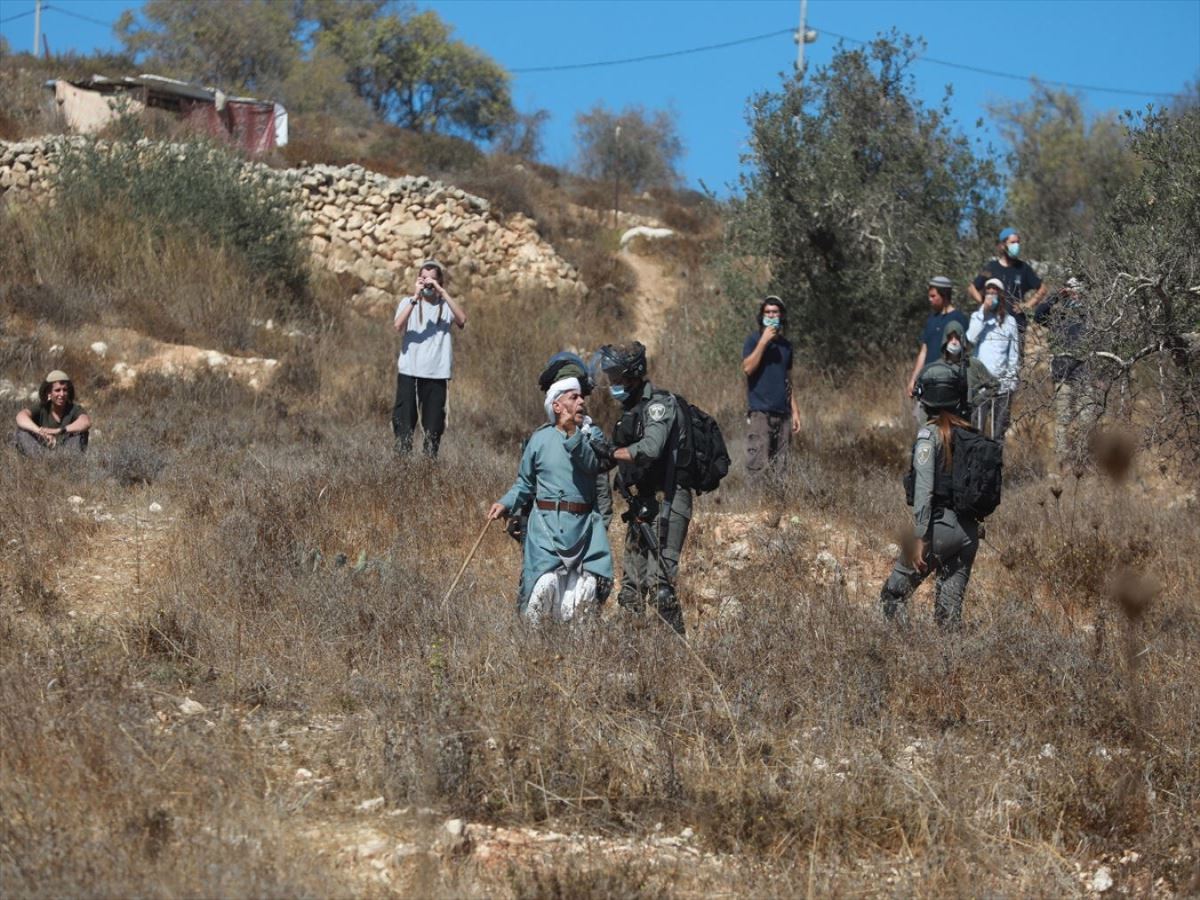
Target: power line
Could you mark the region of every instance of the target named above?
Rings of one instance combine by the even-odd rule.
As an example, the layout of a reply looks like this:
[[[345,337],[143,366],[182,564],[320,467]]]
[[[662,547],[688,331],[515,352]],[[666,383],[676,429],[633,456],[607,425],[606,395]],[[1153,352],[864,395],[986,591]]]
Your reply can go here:
[[[610,60],[547,66],[513,68],[508,70],[514,74],[521,74],[566,71],[615,66],[658,60],[711,51],[764,40],[787,34],[795,35],[795,28],[787,28],[771,32],[725,42],[661,53]],[[1044,78],[1038,78],[1042,83],[1084,91],[1166,98],[1176,97],[1176,92],[1150,91],[1091,85]],[[915,60],[942,66],[1016,81],[1027,82],[1033,77],[995,70],[941,59],[922,54]],[[866,45],[872,42],[841,34],[827,29],[821,29],[825,34],[859,45]]]
[[[620,59],[550,66],[516,68],[508,70],[515,74],[547,72],[586,69],[657,60],[704,52],[751,43],[795,32],[795,28],[788,28],[767,33],[720,43],[674,51]]]
[[[916,61],[925,62],[1000,78],[1025,82],[1035,78],[1042,83],[1085,91],[1170,98],[1176,96],[1176,92],[1147,91],[1131,89],[1115,88],[1083,84],[1031,76],[1027,76],[944,60],[921,54],[916,57]],[[859,45],[866,45],[870,42],[837,33],[826,29],[822,29],[825,34]]]
[[[94,24],[104,27],[110,27],[112,23],[49,4],[42,5],[42,12],[53,11]],[[13,21],[30,16],[35,14],[36,8],[0,19],[0,25]]]
[[[25,12],[16,14],[0,19],[0,24],[4,24],[13,21],[32,15],[36,12],[36,9],[32,9]]]
[[[43,11],[50,10],[61,13],[70,17],[105,27],[111,27],[111,23],[106,21],[101,20],[60,7],[49,4],[43,5]]]

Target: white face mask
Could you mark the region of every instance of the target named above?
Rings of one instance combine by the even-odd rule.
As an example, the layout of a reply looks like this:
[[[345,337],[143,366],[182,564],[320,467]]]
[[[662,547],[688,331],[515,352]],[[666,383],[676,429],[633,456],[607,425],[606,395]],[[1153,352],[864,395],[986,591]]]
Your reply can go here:
[[[962,347],[961,343],[957,341],[952,341],[947,344],[947,351],[950,355],[955,356],[959,355],[961,353]]]

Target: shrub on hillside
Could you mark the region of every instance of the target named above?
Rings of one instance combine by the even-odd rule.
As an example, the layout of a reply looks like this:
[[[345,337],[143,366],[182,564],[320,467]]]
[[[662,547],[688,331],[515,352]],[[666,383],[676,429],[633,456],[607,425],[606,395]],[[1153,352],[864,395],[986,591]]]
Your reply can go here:
[[[119,206],[158,237],[182,230],[211,245],[223,245],[239,253],[269,289],[293,298],[303,297],[309,284],[302,230],[294,216],[286,190],[265,171],[250,167],[219,147],[202,143],[180,144],[90,141],[63,146],[55,183],[60,205],[67,213]]]

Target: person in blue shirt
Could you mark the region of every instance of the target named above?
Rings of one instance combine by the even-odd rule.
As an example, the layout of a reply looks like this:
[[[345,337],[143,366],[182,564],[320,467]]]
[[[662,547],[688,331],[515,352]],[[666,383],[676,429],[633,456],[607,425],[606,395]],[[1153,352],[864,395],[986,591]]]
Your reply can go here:
[[[947,324],[953,321],[959,323],[965,333],[969,323],[967,317],[953,306],[953,285],[948,277],[939,275],[930,279],[927,294],[931,309],[922,332],[919,350],[907,386],[907,395],[914,399],[917,380],[924,369],[941,358],[943,338]],[[919,427],[925,423],[925,413],[919,402],[915,402],[913,415]]]
[[[791,383],[793,347],[784,335],[786,323],[786,308],[780,298],[768,295],[760,304],[756,318],[756,330],[746,337],[743,348],[743,371],[747,378],[748,393],[747,468],[753,477],[769,469],[778,475],[786,465],[791,436],[800,431],[800,419]]]
[[[1010,315],[1004,300],[1005,288],[1001,279],[993,278],[986,281],[982,307],[973,312],[966,335],[972,353],[999,383],[998,392],[981,403],[974,410],[972,423],[977,430],[1002,443],[1010,421],[1012,399],[1018,385],[1020,364],[1020,339],[1018,326],[1014,316]]]

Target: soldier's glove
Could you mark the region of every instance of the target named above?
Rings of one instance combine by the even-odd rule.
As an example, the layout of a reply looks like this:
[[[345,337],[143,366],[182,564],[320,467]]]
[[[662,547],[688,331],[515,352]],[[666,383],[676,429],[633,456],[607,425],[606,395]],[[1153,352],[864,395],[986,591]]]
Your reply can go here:
[[[526,519],[522,516],[511,516],[505,524],[505,532],[512,538],[519,543],[524,540],[526,529],[525,530]]]
[[[601,437],[599,438],[591,438],[590,440],[593,451],[600,463],[602,471],[607,472],[611,470],[616,466],[617,462],[614,458],[615,448],[607,439]]]

